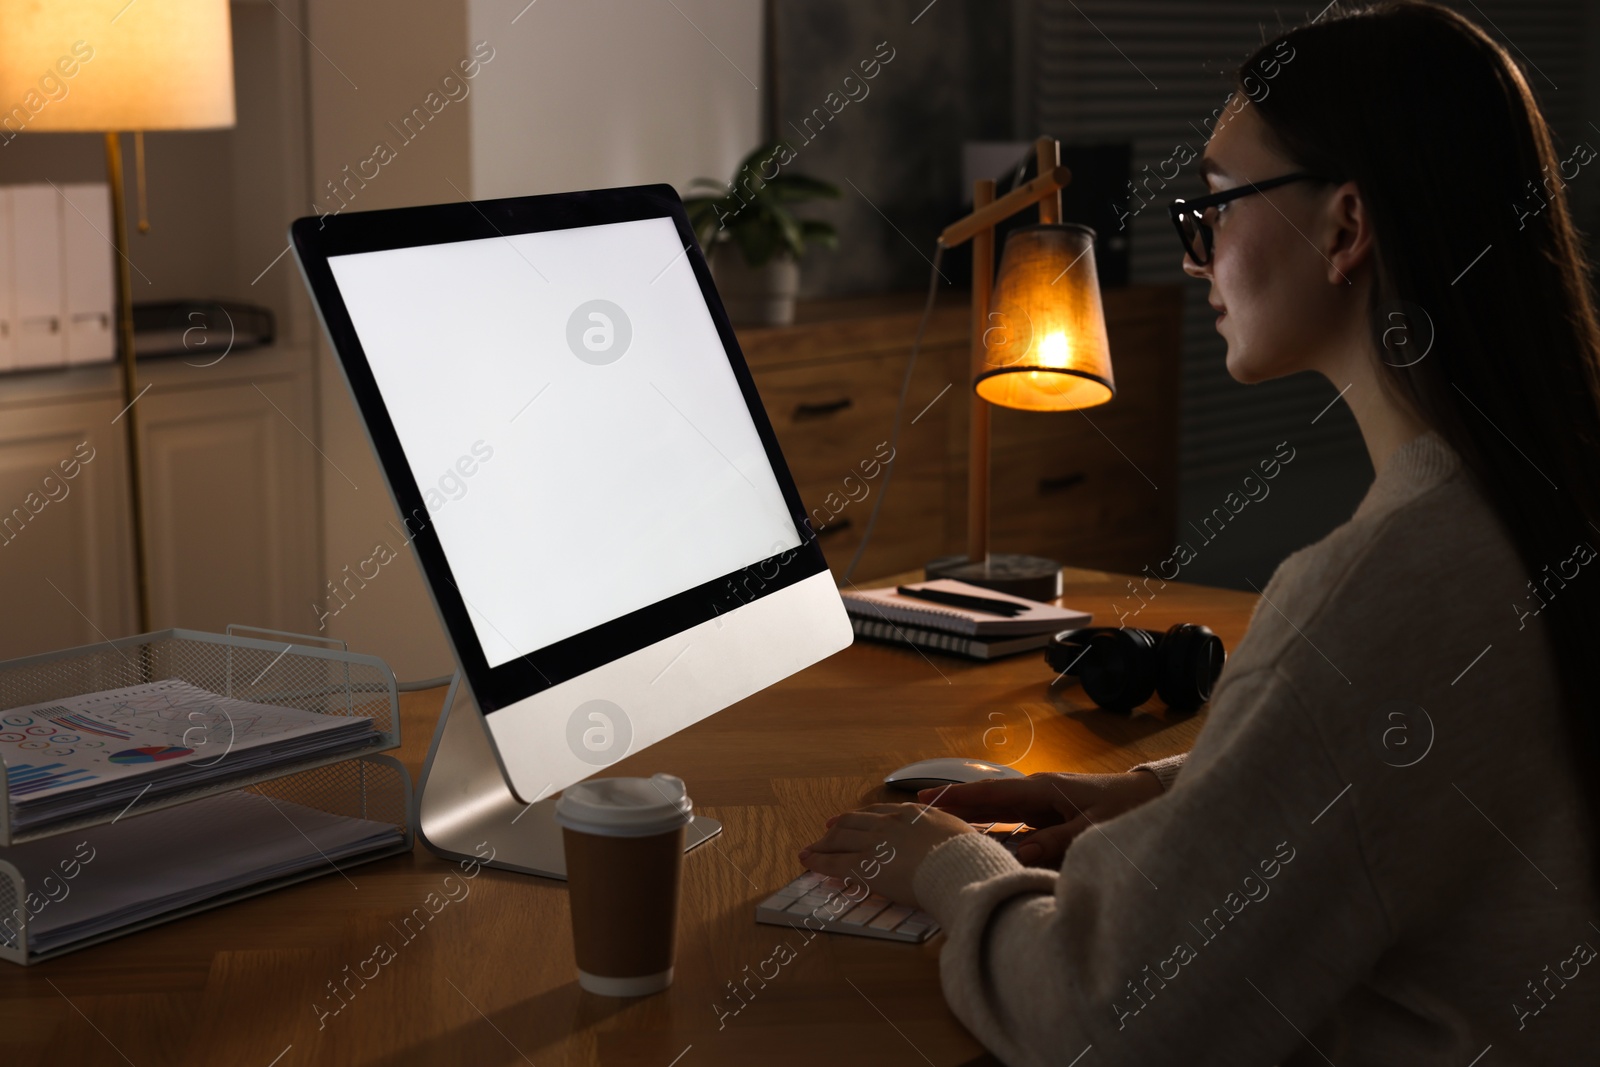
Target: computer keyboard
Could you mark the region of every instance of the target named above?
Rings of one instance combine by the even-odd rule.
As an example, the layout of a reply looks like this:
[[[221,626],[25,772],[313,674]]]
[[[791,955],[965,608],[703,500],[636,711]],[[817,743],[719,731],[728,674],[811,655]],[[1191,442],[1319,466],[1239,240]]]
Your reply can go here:
[[[932,937],[940,928],[936,920],[926,912],[893,902],[874,891],[861,898],[859,879],[849,894],[844,880],[806,871],[758,904],[756,922],[917,943]],[[1022,823],[973,824],[976,829],[999,841],[1013,853],[1031,828]]]

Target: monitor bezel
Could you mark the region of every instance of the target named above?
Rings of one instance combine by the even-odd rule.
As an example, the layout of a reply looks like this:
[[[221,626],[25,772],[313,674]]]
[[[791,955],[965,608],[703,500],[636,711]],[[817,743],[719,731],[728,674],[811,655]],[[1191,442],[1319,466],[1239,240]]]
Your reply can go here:
[[[386,480],[386,485],[414,548],[432,599],[479,708],[487,715],[827,570],[825,560],[681,200],[670,185],[658,184],[306,217],[291,223],[290,242]],[[331,257],[657,218],[672,220],[796,529],[799,545],[491,668],[432,522],[425,521],[429,512],[328,262]]]

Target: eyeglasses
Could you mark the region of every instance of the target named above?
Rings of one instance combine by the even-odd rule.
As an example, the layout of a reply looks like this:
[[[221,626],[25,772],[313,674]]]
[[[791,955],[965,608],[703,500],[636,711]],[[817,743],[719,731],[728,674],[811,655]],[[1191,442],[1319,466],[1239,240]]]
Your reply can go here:
[[[1179,233],[1186,254],[1199,266],[1210,262],[1214,237],[1212,227],[1203,219],[1206,210],[1246,195],[1262,192],[1289,183],[1302,180],[1331,181],[1327,178],[1307,172],[1296,172],[1275,178],[1243,185],[1216,193],[1187,200],[1180,198],[1169,205],[1169,212]]]

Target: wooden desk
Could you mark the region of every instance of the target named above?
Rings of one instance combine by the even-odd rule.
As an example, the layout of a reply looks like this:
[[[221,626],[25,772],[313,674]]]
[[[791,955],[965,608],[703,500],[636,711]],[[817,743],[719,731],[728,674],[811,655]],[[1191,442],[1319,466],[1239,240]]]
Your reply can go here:
[[[114,941],[27,969],[0,964],[0,1063],[83,1067],[381,1065],[591,1064],[696,1067],[709,1064],[993,1063],[944,1005],[936,967],[943,936],[919,947],[822,933],[812,939],[752,920],[755,903],[800,871],[795,854],[834,812],[893,797],[879,784],[885,771],[920,757],[970,754],[1034,770],[1114,771],[1188,749],[1203,717],[1169,718],[1159,710],[1120,717],[1095,709],[1072,682],[1056,683],[1037,652],[985,665],[894,646],[861,643],[614,766],[615,774],[679,773],[700,809],[724,822],[725,833],[687,856],[675,985],[661,995],[623,1002],[585,994],[576,985],[565,884],[483,868],[472,880],[422,848]],[[1161,630],[1176,621],[1205,622],[1232,648],[1245,631],[1254,595],[1153,581],[1154,597],[1130,624]],[[1065,602],[1114,624],[1117,607],[1136,608],[1123,575],[1067,569]],[[438,716],[443,689],[403,697],[403,761],[416,776]],[[796,953],[738,1014],[720,1018],[713,1005],[733,1008],[729,983],[744,981],[786,939]],[[338,1006],[328,987],[363,968],[370,977],[319,1030],[317,1005]],[[406,940],[396,927],[415,908],[428,920]],[[368,962],[381,941],[393,947],[387,963]]]

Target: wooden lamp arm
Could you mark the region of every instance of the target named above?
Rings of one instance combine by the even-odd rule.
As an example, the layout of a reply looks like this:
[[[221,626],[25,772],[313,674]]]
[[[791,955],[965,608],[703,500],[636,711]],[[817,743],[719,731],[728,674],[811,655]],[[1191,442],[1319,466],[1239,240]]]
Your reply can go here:
[[[939,244],[947,249],[968,241],[979,232],[994,226],[1022,210],[1053,196],[1059,205],[1059,191],[1071,182],[1070,168],[1057,165],[1041,175],[946,227],[939,236]],[[1056,213],[1059,218],[1059,207]]]

